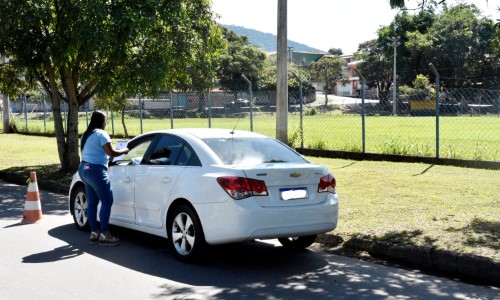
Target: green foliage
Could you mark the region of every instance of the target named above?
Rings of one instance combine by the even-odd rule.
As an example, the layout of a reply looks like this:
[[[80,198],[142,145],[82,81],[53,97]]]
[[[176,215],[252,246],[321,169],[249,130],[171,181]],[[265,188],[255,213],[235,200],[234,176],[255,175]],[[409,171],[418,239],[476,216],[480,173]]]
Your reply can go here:
[[[289,93],[293,92],[298,94],[300,88],[300,84],[299,80],[297,76],[302,80],[302,89],[304,97],[309,96],[315,97],[316,90],[310,82],[310,75],[307,71],[300,67],[292,63],[288,67],[288,89]],[[262,74],[259,90],[262,91],[276,91],[277,79],[277,62],[275,57],[272,57],[266,65]]]
[[[297,148],[301,146],[301,141],[303,134],[302,130],[299,128],[293,128],[290,132],[289,130],[287,143],[290,147],[294,148]]]
[[[321,150],[325,150],[328,149],[326,142],[323,140],[314,140],[308,144],[308,148]]]
[[[495,29],[496,33],[495,34],[493,42],[492,41],[494,51],[497,56],[500,56],[500,19],[498,19],[496,20]],[[497,10],[500,11],[500,7],[498,7]]]
[[[9,121],[9,132],[18,132],[17,123],[15,118],[10,118]]]
[[[317,114],[318,114],[317,110],[314,106],[310,108],[305,111],[305,115],[308,116],[313,116]]]
[[[110,1],[91,0],[87,1],[56,1],[36,0],[30,1],[0,0],[0,52],[12,58],[10,62],[16,71],[23,74],[28,78],[35,78],[50,97],[54,107],[59,107],[62,100],[69,104],[67,127],[63,126],[63,119],[56,109],[55,128],[62,168],[76,168],[79,162],[77,129],[78,123],[77,109],[97,94],[103,98],[121,97],[138,94],[155,96],[162,89],[182,88],[193,83],[196,89],[207,90],[215,80],[215,60],[223,46],[222,36],[209,0]]]
[[[355,55],[355,59],[361,61],[356,67],[358,71],[362,74],[366,81],[366,86],[373,87],[380,91],[388,91],[391,84],[392,65],[391,64],[390,57],[385,54],[383,50],[384,48],[383,43],[375,39],[359,44],[358,51]]]
[[[388,91],[392,82],[392,77],[394,49],[388,42],[389,37],[400,37],[401,45],[396,48],[397,54],[397,86],[410,85],[417,74],[425,74],[432,78],[434,76],[429,67],[429,63],[433,63],[442,78],[441,83],[449,87],[475,87],[495,89],[500,88],[500,43],[498,39],[500,30],[492,21],[481,16],[478,8],[474,5],[461,4],[456,6],[448,7],[443,3],[441,13],[436,13],[437,4],[432,1],[426,2],[422,0],[419,4],[420,10],[415,14],[410,14],[405,11],[398,14],[390,25],[378,29],[378,39],[360,44],[356,58],[364,61],[358,67],[370,87],[377,87],[380,92]]]
[[[383,143],[378,150],[380,153],[389,154],[403,155],[408,156],[421,156],[428,157],[434,155],[434,150],[432,146],[428,144],[423,144],[413,143],[409,140],[405,140],[395,137],[397,138],[390,138]]]
[[[430,91],[432,88],[429,82],[429,78],[426,76],[422,74],[418,74],[413,82],[413,86],[415,89],[419,89],[426,90]]]
[[[33,80],[27,80],[24,77],[23,70],[16,69],[11,63],[7,62],[0,64],[0,93],[8,97],[13,98],[17,96],[26,92],[30,92],[34,88],[34,84]]]
[[[342,58],[338,56],[332,57],[326,57],[312,63],[309,68],[309,71],[312,79],[315,79],[321,81],[325,84],[324,89],[326,91],[331,91],[333,87],[337,80],[345,79],[345,76],[342,72],[342,67],[346,65],[346,61]],[[325,105],[329,105],[326,102]]]
[[[243,73],[252,83],[252,88],[257,91],[261,84],[261,76],[268,63],[269,63],[265,52],[254,46],[250,45],[248,38],[244,36],[239,36],[235,33],[225,28],[221,28],[227,43],[227,48],[222,51],[220,56],[217,61],[217,72],[222,90],[234,92],[248,91],[248,83],[242,77]]]
[[[342,49],[340,48],[331,48],[328,50],[328,54],[329,53],[333,55],[343,55]]]
[[[400,96],[401,100],[434,100],[436,96],[436,92],[430,83],[428,77],[422,74],[418,74],[413,82],[413,88],[406,85],[399,87]]]
[[[468,5],[462,4],[445,10],[441,16],[434,23],[427,34],[427,38],[433,41],[432,46],[426,49],[435,60],[435,65],[441,76],[446,78],[446,86],[457,87],[479,86],[482,88],[496,88],[500,87],[500,58],[493,48],[493,42],[496,32],[493,21],[480,16],[480,11],[473,5]]]

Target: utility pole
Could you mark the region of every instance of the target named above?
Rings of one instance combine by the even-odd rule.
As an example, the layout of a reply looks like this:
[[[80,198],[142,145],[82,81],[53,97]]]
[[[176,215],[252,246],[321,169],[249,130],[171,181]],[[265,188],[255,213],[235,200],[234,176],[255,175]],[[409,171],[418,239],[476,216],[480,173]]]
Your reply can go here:
[[[3,120],[3,133],[9,133],[10,131],[10,102],[8,97],[9,96],[0,94],[2,97],[2,106],[3,110],[2,114]],[[2,64],[6,64],[7,62],[7,57],[3,55],[0,54],[0,63]]]
[[[396,58],[397,56],[396,47],[400,45],[400,39],[399,35],[394,37],[390,37],[388,38],[389,42],[387,43],[388,45],[393,47],[394,51],[393,58],[394,56],[393,73],[393,115],[395,116],[397,115],[397,111],[396,86],[396,80],[397,76],[396,67]]]
[[[287,118],[288,110],[288,77],[287,73],[288,69],[287,56],[287,0],[278,0],[277,20],[278,24],[277,33],[277,86],[276,109],[277,116],[276,117],[276,138],[284,143],[288,142],[287,134],[288,128]]]

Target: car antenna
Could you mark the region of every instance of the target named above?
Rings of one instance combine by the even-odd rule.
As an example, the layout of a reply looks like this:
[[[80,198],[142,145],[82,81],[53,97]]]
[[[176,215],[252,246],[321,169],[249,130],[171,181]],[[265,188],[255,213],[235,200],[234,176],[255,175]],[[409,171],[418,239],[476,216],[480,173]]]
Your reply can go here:
[[[230,130],[230,134],[234,134],[235,132],[234,133],[236,126],[237,126],[240,119],[241,118],[238,118],[236,123],[232,130],[231,132]]]

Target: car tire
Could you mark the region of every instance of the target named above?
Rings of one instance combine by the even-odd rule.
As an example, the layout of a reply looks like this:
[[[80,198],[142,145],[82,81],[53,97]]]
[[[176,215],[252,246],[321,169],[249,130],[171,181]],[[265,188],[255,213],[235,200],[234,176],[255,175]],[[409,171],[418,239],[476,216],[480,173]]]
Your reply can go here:
[[[206,243],[201,223],[196,213],[193,208],[187,205],[180,205],[175,207],[169,215],[167,226],[169,242],[169,247],[172,251],[177,259],[186,262],[192,262],[198,260],[202,255],[203,251],[206,246]]]
[[[88,206],[85,188],[83,185],[78,186],[72,191],[70,201],[71,214],[72,214],[75,225],[79,230],[85,231],[89,231],[90,229],[89,223],[87,217],[87,210]]]
[[[294,237],[284,238],[280,238],[278,239],[284,248],[292,250],[301,250],[306,248],[310,246],[315,242],[317,235],[310,235],[306,236]]]

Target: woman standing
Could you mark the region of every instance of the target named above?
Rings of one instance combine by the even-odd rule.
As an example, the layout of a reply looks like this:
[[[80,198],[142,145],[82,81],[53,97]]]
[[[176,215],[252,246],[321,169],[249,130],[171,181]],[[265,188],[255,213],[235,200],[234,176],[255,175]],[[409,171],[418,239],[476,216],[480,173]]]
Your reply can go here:
[[[106,115],[100,111],[96,111],[91,115],[91,120],[81,139],[82,162],[80,163],[78,171],[81,178],[85,185],[87,201],[87,216],[91,230],[90,243],[105,246],[113,246],[118,244],[119,239],[111,235],[109,231],[109,221],[113,199],[113,195],[107,171],[109,158],[128,153],[128,148],[117,150],[112,147],[110,135],[104,130],[107,124]],[[101,206],[99,215],[100,223],[100,228],[97,228],[97,208],[100,200]]]

